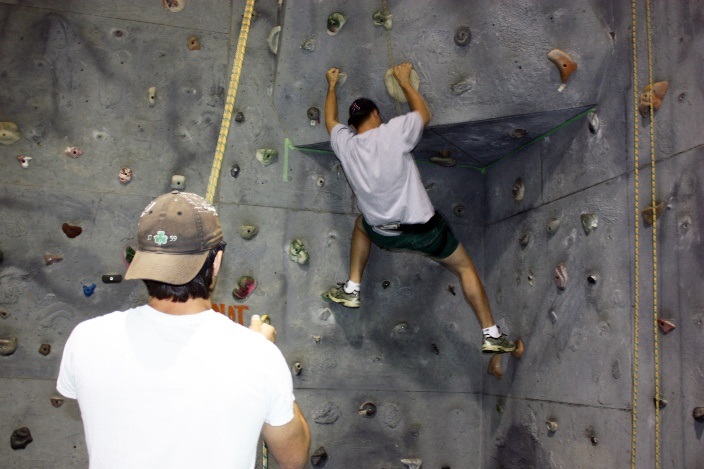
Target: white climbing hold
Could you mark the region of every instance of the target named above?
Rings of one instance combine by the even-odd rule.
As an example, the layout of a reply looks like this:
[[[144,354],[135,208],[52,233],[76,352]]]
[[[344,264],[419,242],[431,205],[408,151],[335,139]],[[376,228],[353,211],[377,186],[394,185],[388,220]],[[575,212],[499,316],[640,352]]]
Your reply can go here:
[[[281,30],[281,25],[273,27],[267,38],[267,43],[270,51],[275,55],[277,55],[279,45],[279,41]]]
[[[394,68],[389,68],[385,74],[384,79],[387,91],[392,98],[399,102],[403,103],[408,102],[398,82],[394,76]],[[410,80],[412,87],[416,90],[418,90],[420,83],[419,77],[415,69],[411,69],[410,76]]]
[[[278,155],[277,150],[268,148],[262,148],[256,150],[256,159],[264,165],[269,165],[274,162]]]
[[[420,469],[422,464],[422,460],[419,458],[405,458],[407,459],[402,459],[401,462],[409,468],[407,469]]]
[[[32,157],[21,155],[17,155],[17,159],[20,164],[22,168],[27,169],[29,166],[29,161],[32,160]]]

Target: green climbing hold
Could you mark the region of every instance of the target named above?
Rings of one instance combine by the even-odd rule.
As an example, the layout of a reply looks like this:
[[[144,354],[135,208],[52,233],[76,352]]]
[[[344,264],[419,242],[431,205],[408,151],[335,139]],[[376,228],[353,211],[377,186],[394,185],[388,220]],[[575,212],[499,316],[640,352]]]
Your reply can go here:
[[[125,260],[129,263],[131,263],[136,253],[136,252],[131,246],[127,246],[125,249]]]

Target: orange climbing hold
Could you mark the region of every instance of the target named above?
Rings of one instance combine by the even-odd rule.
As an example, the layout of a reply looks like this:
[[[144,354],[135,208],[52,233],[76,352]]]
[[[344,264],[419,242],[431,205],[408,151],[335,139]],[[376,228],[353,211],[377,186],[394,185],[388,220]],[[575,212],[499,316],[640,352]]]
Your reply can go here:
[[[515,341],[516,347],[516,349],[512,352],[511,353],[514,358],[519,359],[522,355],[524,351],[524,346],[521,340],[519,339]]]
[[[662,81],[646,85],[643,89],[640,100],[639,111],[642,117],[648,117],[650,110],[650,106],[652,105],[654,111],[658,111],[661,106],[664,97],[669,87],[669,83],[666,81]]]
[[[490,374],[494,376],[498,379],[501,380],[503,376],[503,372],[501,368],[501,364],[500,360],[501,356],[500,354],[494,354],[490,359],[487,371],[489,375]]]
[[[577,64],[570,55],[563,51],[558,49],[552,49],[547,55],[548,59],[557,66],[560,73],[561,80],[564,84],[568,80],[572,73],[577,70]]]

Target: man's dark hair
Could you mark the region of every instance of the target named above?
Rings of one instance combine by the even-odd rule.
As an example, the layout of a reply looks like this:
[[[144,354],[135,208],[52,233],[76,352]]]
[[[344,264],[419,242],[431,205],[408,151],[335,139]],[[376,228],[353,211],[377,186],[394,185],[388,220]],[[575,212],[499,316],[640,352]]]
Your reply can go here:
[[[367,98],[357,98],[350,106],[349,113],[348,126],[352,126],[356,129],[371,115],[374,110],[378,110],[378,108],[372,100]]]
[[[173,302],[185,302],[190,299],[209,299],[213,281],[213,266],[217,253],[224,250],[226,243],[223,241],[211,249],[202,267],[197,275],[189,282],[183,285],[173,285],[152,280],[143,279],[148,291],[149,296],[162,300],[169,299]]]

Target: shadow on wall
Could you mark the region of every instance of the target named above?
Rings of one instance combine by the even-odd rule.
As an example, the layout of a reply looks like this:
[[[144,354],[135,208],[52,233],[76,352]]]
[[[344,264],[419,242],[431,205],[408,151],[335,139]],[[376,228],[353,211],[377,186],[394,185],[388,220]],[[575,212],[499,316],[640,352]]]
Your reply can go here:
[[[496,468],[501,469],[528,468],[547,468],[551,467],[549,459],[540,445],[537,436],[526,426],[515,425],[510,427],[504,440],[497,444],[497,453],[494,458],[496,462]]]

